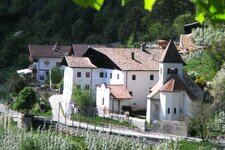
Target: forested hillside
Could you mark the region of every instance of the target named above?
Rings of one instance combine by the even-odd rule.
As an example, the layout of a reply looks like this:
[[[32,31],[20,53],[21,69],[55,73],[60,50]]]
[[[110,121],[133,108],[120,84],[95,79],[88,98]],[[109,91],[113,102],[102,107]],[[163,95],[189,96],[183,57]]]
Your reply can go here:
[[[0,3],[0,60],[0,80],[3,81],[5,77],[5,73],[2,69],[11,67],[12,65],[14,69],[26,67],[27,63],[26,54],[28,55],[27,44],[53,44],[57,42],[63,45],[70,45],[73,43],[91,43],[106,44],[119,41],[126,44],[126,41],[132,36],[133,41],[151,41],[157,39],[162,39],[177,38],[182,31],[182,24],[193,21],[194,7],[192,3],[188,0],[158,0],[151,13],[143,9],[143,1],[133,0],[126,6],[122,7],[120,0],[106,0],[100,11],[97,11],[91,8],[83,8],[75,4],[70,0],[1,0]]]

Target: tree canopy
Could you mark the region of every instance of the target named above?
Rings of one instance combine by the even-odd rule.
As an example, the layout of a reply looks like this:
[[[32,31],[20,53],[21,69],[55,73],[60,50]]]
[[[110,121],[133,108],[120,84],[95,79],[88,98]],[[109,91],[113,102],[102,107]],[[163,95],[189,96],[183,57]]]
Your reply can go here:
[[[225,1],[221,0],[217,1],[213,0],[191,0],[196,6],[196,20],[200,22],[202,24],[206,17],[208,19],[213,23],[224,23],[225,21]],[[72,0],[76,3],[84,7],[90,6],[95,9],[100,10],[104,2],[104,0]],[[156,0],[144,0],[144,8],[147,10],[152,11],[153,7],[153,6],[156,2]],[[124,5],[131,1],[132,0],[121,0],[121,4]]]
[[[158,40],[159,38],[170,39],[174,31],[174,20],[180,15],[190,14],[193,18],[194,10],[194,5],[188,0],[176,1],[178,0],[160,0],[156,1],[151,13],[143,9],[144,1],[131,0],[122,2],[126,6],[121,6],[121,0],[101,0],[97,2],[101,5],[101,11],[100,11],[87,7],[93,4],[84,5],[88,1],[82,0],[78,1],[84,6],[89,8],[84,8],[76,5],[71,1],[53,0],[49,1],[39,0],[4,0],[0,2],[0,39],[0,81],[4,82],[5,74],[2,69],[10,67],[17,69],[26,68],[28,65],[28,44],[35,44],[52,45],[59,42],[62,45],[69,45],[78,43],[99,44],[109,44],[115,42],[122,42],[122,44],[126,44],[128,39],[133,35],[134,42],[143,42],[143,40]],[[163,29],[163,34],[157,30],[157,28]],[[90,0],[92,4],[95,0]],[[178,28],[183,28],[180,24]],[[179,37],[174,36],[175,39]],[[150,29],[154,26],[153,30]]]
[[[91,101],[91,94],[89,90],[83,90],[76,87],[72,89],[74,90],[73,91],[72,96],[75,103],[75,105],[83,107],[88,107]]]
[[[59,68],[61,67],[55,66],[51,69],[51,73],[50,77],[53,84],[57,84],[60,83],[63,78],[63,71]]]
[[[13,104],[13,109],[14,109],[18,110],[22,112],[27,112],[28,114],[28,112],[37,101],[37,97],[35,92],[33,88],[29,87],[26,87],[22,90],[21,90],[16,99],[16,100]]]

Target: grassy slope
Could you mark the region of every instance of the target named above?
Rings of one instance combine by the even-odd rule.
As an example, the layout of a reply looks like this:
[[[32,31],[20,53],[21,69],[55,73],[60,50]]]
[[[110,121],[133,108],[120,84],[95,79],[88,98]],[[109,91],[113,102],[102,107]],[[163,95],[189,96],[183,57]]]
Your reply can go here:
[[[215,144],[207,142],[203,142],[197,143],[184,140],[180,142],[179,141],[180,149],[181,150],[210,150],[214,148],[216,148],[216,150],[220,150],[220,149],[222,150],[222,148]]]

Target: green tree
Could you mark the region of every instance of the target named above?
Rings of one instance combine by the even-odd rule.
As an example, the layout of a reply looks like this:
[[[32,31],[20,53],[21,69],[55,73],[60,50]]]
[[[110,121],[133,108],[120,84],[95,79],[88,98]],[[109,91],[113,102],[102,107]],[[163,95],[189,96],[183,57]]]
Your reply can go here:
[[[212,26],[210,25],[209,27],[205,28],[197,28],[197,29],[193,31],[193,38],[196,45],[201,46],[209,46],[214,42],[220,42],[224,39],[225,35],[225,31],[224,27],[217,25],[219,26]]]
[[[222,66],[220,71],[218,71],[215,77],[212,82],[210,93],[211,93],[214,99],[214,107],[218,108],[218,111],[220,107],[223,111],[225,107],[225,62]]]
[[[19,76],[17,73],[14,73],[10,78],[8,82],[9,91],[13,94],[16,95],[22,90],[23,90],[24,87],[27,86],[27,82],[25,76],[24,78]]]
[[[141,35],[144,31],[141,18],[142,19],[144,15],[144,11],[137,7],[133,7],[128,13],[126,17],[125,18],[124,22],[120,24],[120,26],[118,30],[118,36],[120,41],[124,43],[127,39],[128,40],[131,35],[132,34],[133,34],[135,39],[137,39],[141,37]]]
[[[37,98],[36,93],[33,88],[29,87],[25,87],[18,95],[15,102],[13,104],[13,109],[17,110],[21,112],[25,112],[28,113],[36,102],[37,102]]]
[[[223,0],[219,1],[211,0],[191,0],[196,6],[196,20],[200,22],[202,24],[206,17],[207,18],[213,23],[224,23],[225,19],[225,11],[224,6],[225,4]],[[91,0],[93,1],[85,0],[72,0],[75,2],[80,5],[84,7],[86,7],[90,6],[98,10],[100,10],[104,2],[104,0]],[[152,11],[153,6],[156,2],[156,0],[144,0],[144,8],[150,11]],[[129,0],[121,0],[122,3],[120,4],[124,5],[131,1]],[[169,4],[171,4],[170,1]]]
[[[191,128],[192,131],[195,130],[195,132],[197,132],[202,140],[205,141],[208,135],[208,130],[207,126],[208,123],[211,119],[213,114],[211,110],[212,109],[210,104],[205,103],[201,102],[196,102],[198,103],[194,103],[194,105],[192,107],[192,116],[189,120],[189,133]]]
[[[140,46],[140,43],[136,41],[138,40],[135,40],[134,35],[135,34],[131,34],[130,38],[128,39],[126,47],[131,48],[136,48]]]
[[[170,36],[170,32],[169,28],[168,28],[160,22],[156,22],[152,24],[148,27],[148,28],[149,37],[148,35],[149,40],[152,40],[150,41],[155,40],[164,39],[168,39],[172,38]]]
[[[5,84],[1,84],[0,87],[0,101],[1,103],[5,102],[9,102],[10,98],[10,94],[9,90]]]
[[[51,69],[51,73],[50,77],[53,84],[56,84],[60,83],[63,77],[63,72],[60,68],[59,66],[55,66]]]
[[[179,35],[184,33],[184,29],[183,25],[185,24],[194,22],[194,17],[189,13],[180,15],[174,20],[173,25],[172,25],[175,31],[175,36],[177,37],[181,36]]]
[[[72,35],[73,39],[75,42],[76,43],[83,42],[85,38],[85,34],[83,33],[87,32],[88,27],[86,26],[88,26],[82,19],[78,19],[73,23],[72,28]]]
[[[220,69],[222,65],[225,61],[225,40],[224,38],[221,40],[212,42],[212,43],[206,50],[206,52],[213,61],[214,61],[215,65],[217,71],[220,70]]]
[[[76,87],[72,89],[74,90],[73,91],[72,96],[75,103],[75,105],[83,107],[85,107],[89,106],[91,99],[91,94],[89,90],[83,90]]]
[[[216,63],[206,51],[204,50],[202,53],[198,52],[194,52],[189,55],[191,57],[184,62],[188,65],[185,66],[185,70],[189,73],[187,74],[192,74],[193,72],[197,75],[195,75],[195,81],[197,76],[202,77],[207,81],[212,81],[218,70],[217,71]]]

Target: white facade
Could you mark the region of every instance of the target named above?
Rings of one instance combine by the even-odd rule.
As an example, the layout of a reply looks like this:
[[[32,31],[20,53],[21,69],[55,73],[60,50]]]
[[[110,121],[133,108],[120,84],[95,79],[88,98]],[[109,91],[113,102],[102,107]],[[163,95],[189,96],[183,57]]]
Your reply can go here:
[[[63,58],[38,58],[38,61],[36,63],[37,75],[36,79],[37,77],[37,81],[41,82],[45,82],[47,80],[48,76],[48,71],[53,67],[60,64],[60,63],[62,59]]]
[[[158,71],[124,71],[113,69],[97,68],[93,69],[77,68],[73,68],[65,67],[64,72],[64,91],[63,89],[64,100],[68,100],[69,101],[71,100],[72,90],[74,85],[79,86],[82,90],[83,88],[84,90],[87,85],[91,88],[92,92],[93,100],[96,99],[96,104],[99,104],[98,99],[99,101],[98,97],[96,98],[96,88],[100,85],[102,84],[111,85],[123,85],[130,93],[133,98],[129,101],[129,106],[131,106],[133,110],[145,110],[146,108],[146,96],[149,92],[151,88],[155,85],[159,78],[158,73]],[[86,72],[90,72],[90,77],[86,77]],[[80,77],[77,76],[78,72],[80,72]],[[115,101],[115,106],[117,102]]]
[[[160,95],[160,106],[159,116],[159,120],[180,120],[184,119],[184,113],[185,115],[184,108],[184,104],[186,92],[181,91],[178,91],[174,92],[161,92]]]
[[[160,63],[159,66],[159,79],[160,83],[159,86],[163,86],[163,85],[171,75],[172,73],[173,72],[178,75],[179,77],[183,77],[183,64],[181,63]],[[176,73],[175,72],[176,70]]]
[[[131,104],[132,110],[145,110],[147,102],[146,101],[146,95],[148,95],[150,91],[150,90],[157,82],[159,78],[158,71],[128,71],[126,72],[125,73],[125,77],[124,84],[127,89],[131,94],[132,92],[133,99],[131,100]],[[135,79],[134,81],[134,77],[135,75]]]
[[[71,101],[72,91],[74,87],[75,86],[76,86],[81,89],[84,89],[89,90],[92,86],[92,77],[91,79],[93,69],[87,68],[75,68],[65,67],[64,70],[64,79],[63,92],[63,96],[64,100],[69,101]]]
[[[110,88],[106,87],[105,84],[101,84],[103,85],[97,87],[96,92],[96,106],[98,111],[98,115],[101,116],[109,115],[111,113],[115,113],[119,112],[119,114],[122,110],[122,106],[130,106],[130,101],[132,100],[119,100],[119,101],[113,98],[110,94]]]
[[[154,120],[184,120],[185,117],[191,116],[192,112],[192,109],[193,101],[190,97],[187,92],[182,85],[184,83],[181,83],[183,78],[183,63],[162,63],[162,61],[159,65],[159,80],[157,85],[154,90],[158,90],[157,91],[153,91],[154,93],[148,95],[150,96],[147,100],[147,105],[146,118],[147,122],[151,122]],[[168,79],[172,74],[174,74],[181,80],[179,81],[174,81],[177,79],[172,79],[175,80],[170,82],[171,85],[167,85],[168,91],[159,90],[164,86]],[[179,90],[171,91],[174,88],[170,86],[177,86],[181,88]],[[175,85],[175,82],[179,82],[178,85]]]
[[[93,79],[92,86],[93,84],[92,88],[94,91],[96,87],[104,83],[112,85],[120,85],[124,84],[124,72],[119,70],[113,69],[115,70],[102,68],[98,68],[93,70],[92,81]]]

